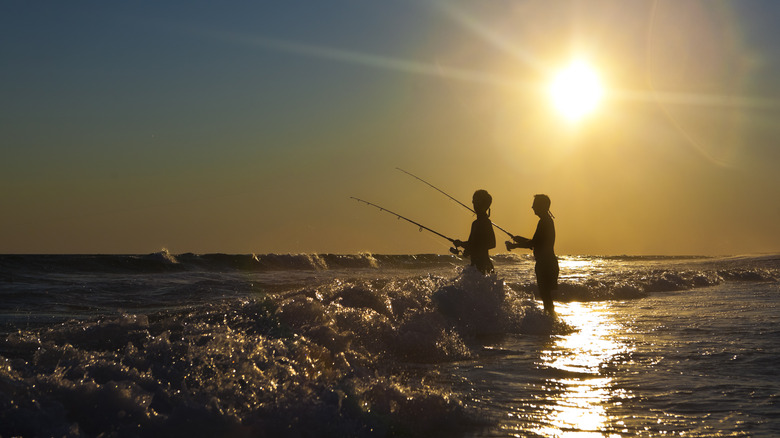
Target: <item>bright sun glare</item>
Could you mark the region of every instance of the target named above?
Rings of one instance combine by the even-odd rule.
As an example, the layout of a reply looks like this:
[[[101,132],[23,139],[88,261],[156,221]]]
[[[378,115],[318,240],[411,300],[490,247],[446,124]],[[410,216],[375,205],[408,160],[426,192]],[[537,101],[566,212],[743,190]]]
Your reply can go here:
[[[556,75],[551,85],[550,90],[555,107],[570,121],[577,121],[589,114],[596,108],[603,94],[602,86],[594,69],[584,61],[575,61]]]

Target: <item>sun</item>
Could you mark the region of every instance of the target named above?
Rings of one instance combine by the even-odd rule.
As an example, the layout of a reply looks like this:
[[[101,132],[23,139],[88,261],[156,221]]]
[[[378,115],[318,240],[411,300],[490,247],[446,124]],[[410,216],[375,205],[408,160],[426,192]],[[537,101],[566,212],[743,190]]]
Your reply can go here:
[[[583,61],[575,61],[557,73],[550,86],[551,97],[554,105],[566,119],[575,122],[580,120],[594,111],[602,97],[603,91],[601,84],[595,70],[590,65]]]

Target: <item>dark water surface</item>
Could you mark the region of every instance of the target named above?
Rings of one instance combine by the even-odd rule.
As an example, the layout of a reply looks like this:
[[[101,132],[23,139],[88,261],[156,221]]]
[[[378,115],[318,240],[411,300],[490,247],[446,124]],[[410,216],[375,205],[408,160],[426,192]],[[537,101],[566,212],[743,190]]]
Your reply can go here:
[[[134,256],[0,256],[0,436],[489,436],[780,436],[778,396],[780,257],[561,257],[561,286],[557,292],[557,320],[544,315],[537,300],[531,257],[496,256],[497,276],[481,277],[452,255],[174,255],[162,253]]]

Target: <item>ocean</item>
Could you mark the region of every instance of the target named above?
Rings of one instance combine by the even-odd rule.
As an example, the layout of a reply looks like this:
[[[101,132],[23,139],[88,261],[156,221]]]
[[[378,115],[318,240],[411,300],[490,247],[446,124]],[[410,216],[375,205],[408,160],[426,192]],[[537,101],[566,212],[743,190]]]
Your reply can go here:
[[[230,437],[776,437],[780,430],[780,256],[702,257],[561,256],[560,288],[555,292],[556,317],[545,314],[538,299],[531,255],[500,254],[493,257],[497,273],[484,277],[455,255],[283,255],[172,254],[164,251],[146,255],[0,255],[0,436],[135,437],[179,436]]]

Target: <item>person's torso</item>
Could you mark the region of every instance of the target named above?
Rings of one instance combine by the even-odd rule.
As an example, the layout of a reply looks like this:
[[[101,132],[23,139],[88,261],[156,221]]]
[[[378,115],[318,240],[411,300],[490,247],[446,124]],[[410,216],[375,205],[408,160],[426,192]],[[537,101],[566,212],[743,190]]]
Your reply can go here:
[[[554,259],[555,257],[554,247],[555,239],[555,229],[553,220],[549,217],[545,218],[540,218],[533,239],[534,244],[533,251],[535,259],[538,260]]]
[[[486,255],[489,249],[495,248],[496,244],[494,231],[489,217],[478,215],[477,219],[472,223],[471,232],[469,238],[469,246],[471,254],[482,253]]]

